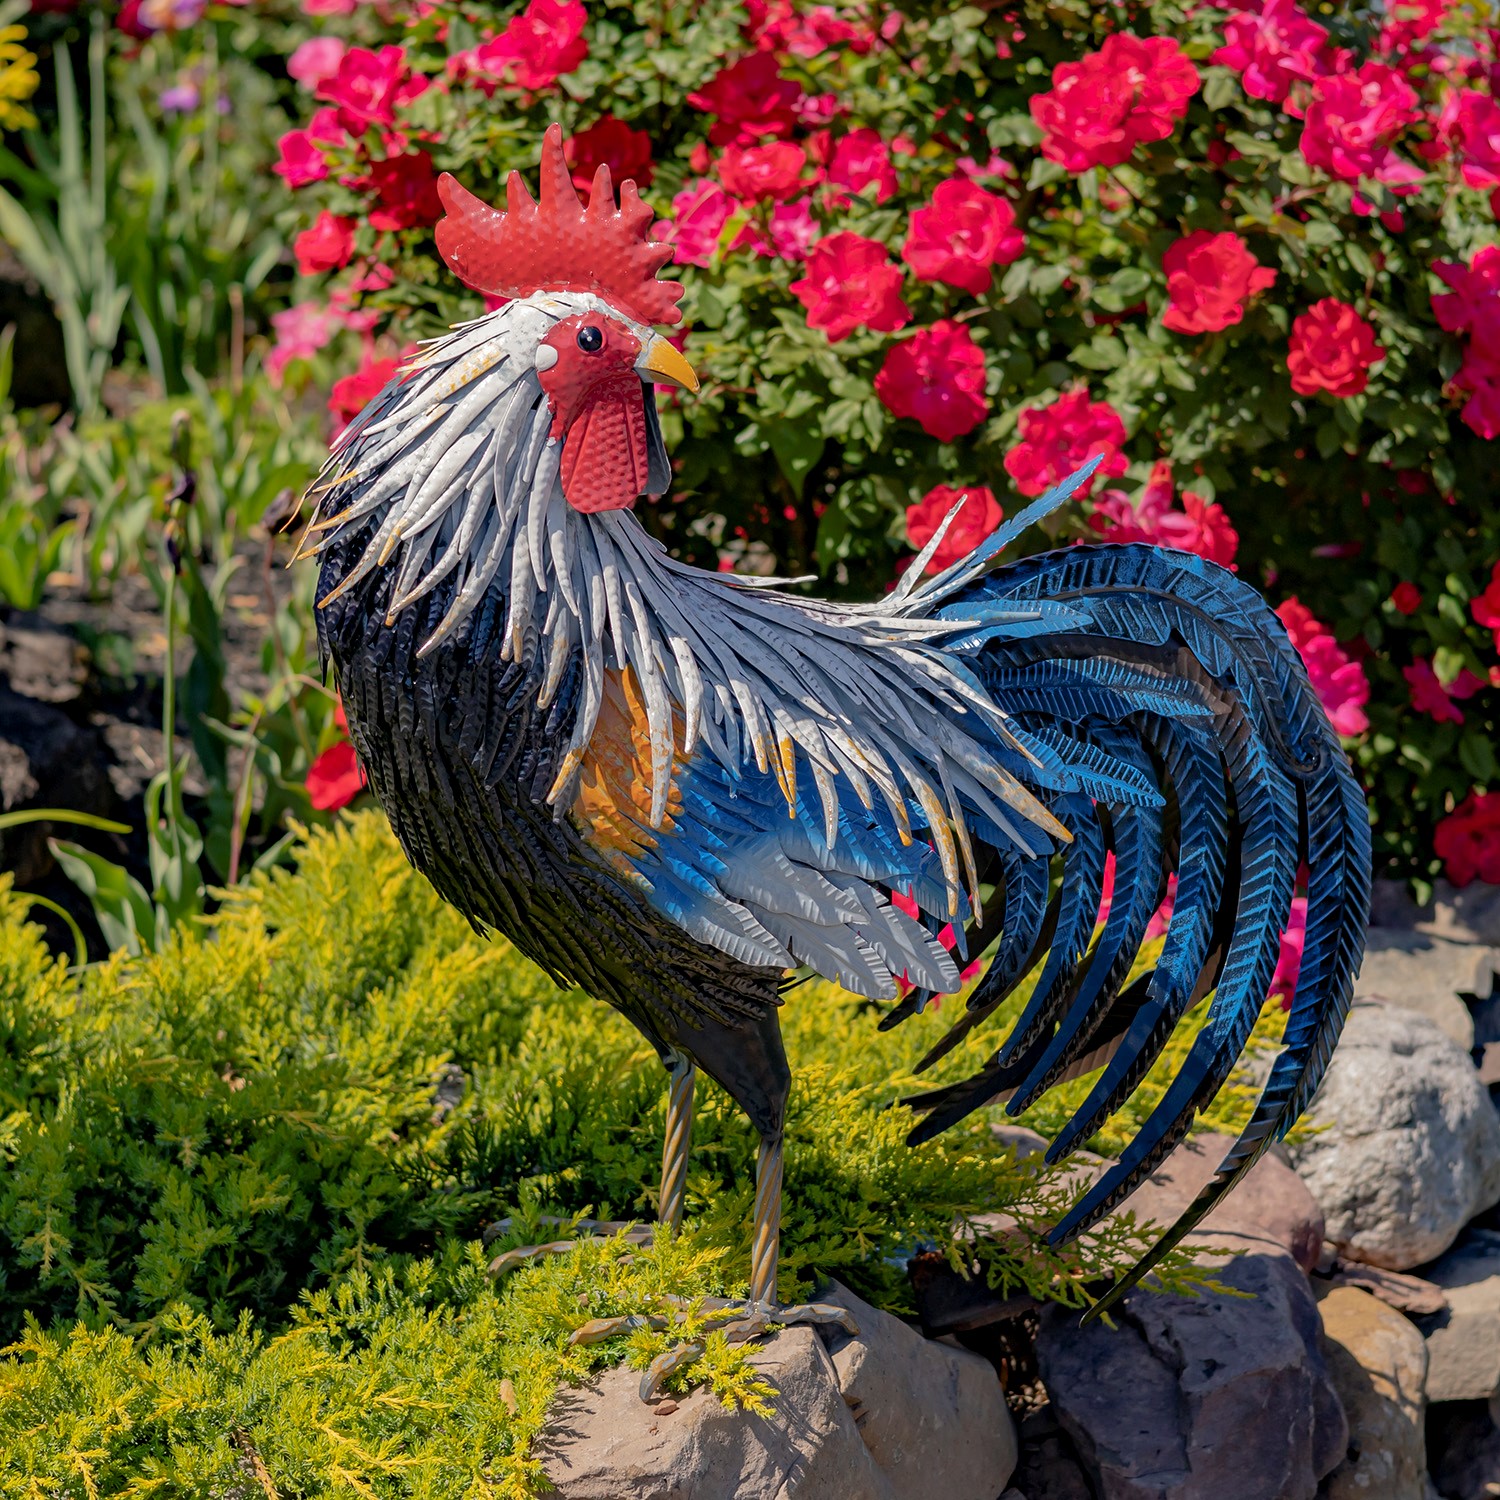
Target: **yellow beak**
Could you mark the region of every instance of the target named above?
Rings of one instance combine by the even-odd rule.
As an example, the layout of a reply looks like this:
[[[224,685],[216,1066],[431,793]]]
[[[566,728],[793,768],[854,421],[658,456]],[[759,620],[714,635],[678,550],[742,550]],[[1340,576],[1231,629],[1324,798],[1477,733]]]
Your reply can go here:
[[[684,388],[695,394],[699,389],[699,380],[694,370],[681,353],[665,337],[654,335],[636,362],[636,368],[643,378],[656,383],[664,383]]]

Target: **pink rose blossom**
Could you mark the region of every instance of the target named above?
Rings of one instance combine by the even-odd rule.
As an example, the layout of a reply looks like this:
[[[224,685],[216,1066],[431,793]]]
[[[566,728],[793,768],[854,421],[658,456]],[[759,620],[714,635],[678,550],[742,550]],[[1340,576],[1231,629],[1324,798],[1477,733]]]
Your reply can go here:
[[[810,197],[801,197],[788,202],[778,203],[772,211],[769,227],[771,248],[781,259],[791,262],[802,261],[823,233],[812,212]]]
[[[1428,715],[1437,722],[1464,723],[1464,715],[1454,701],[1467,699],[1486,686],[1485,682],[1466,669],[1462,670],[1453,682],[1445,685],[1437,675],[1431,661],[1419,658],[1401,671],[1408,685],[1413,709]]]
[[[831,184],[858,193],[872,183],[876,185],[875,202],[884,203],[897,192],[898,182],[888,146],[875,129],[862,126],[846,134],[835,144],[828,166],[828,179]]]
[[[1419,168],[1397,156],[1390,146],[1397,134],[1421,118],[1416,92],[1399,71],[1383,63],[1369,60],[1354,72],[1318,79],[1313,85],[1300,144],[1303,157],[1312,166],[1339,180],[1377,179],[1397,191],[1413,191],[1424,175]]]
[[[701,179],[684,187],[672,200],[673,220],[665,235],[674,244],[674,262],[709,267],[717,253],[722,232],[733,211],[731,200],[717,183]]]
[[[320,36],[303,41],[288,58],[287,69],[290,76],[309,89],[313,89],[326,78],[335,76],[347,48],[346,44],[338,37]]]
[[[1362,667],[1340,647],[1330,630],[1292,595],[1276,611],[1287,631],[1293,646],[1301,656],[1311,682],[1335,731],[1344,736],[1359,735],[1369,728],[1369,722],[1364,707],[1369,698],[1369,685]]]
[[[1265,0],[1261,5],[1248,5],[1224,22],[1225,44],[1213,53],[1211,62],[1240,71],[1244,91],[1252,97],[1285,104],[1295,87],[1335,70],[1342,59],[1328,44],[1328,31],[1308,18],[1296,0]]]
[[[287,364],[296,359],[309,359],[327,344],[342,325],[343,320],[337,312],[314,301],[306,301],[271,315],[276,341],[265,362],[266,372],[273,386],[281,386]]]
[[[1146,542],[1195,554],[1232,570],[1239,537],[1223,508],[1190,491],[1182,495],[1182,511],[1172,510],[1174,490],[1171,464],[1164,460],[1156,462],[1137,506],[1121,490],[1104,490],[1096,501],[1088,523],[1104,542]]]
[[[1500,106],[1492,96],[1469,89],[1456,89],[1448,95],[1438,119],[1439,134],[1460,160],[1463,182],[1471,188],[1488,189],[1500,186]]]

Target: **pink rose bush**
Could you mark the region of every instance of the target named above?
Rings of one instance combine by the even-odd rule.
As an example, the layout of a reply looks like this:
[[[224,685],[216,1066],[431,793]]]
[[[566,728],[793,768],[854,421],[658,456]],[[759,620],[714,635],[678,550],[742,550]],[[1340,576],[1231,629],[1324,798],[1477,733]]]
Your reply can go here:
[[[405,11],[329,0],[318,31],[287,60],[302,111],[272,167],[303,214],[286,238],[300,278],[284,316],[264,321],[268,368],[289,384],[336,366],[335,420],[348,420],[409,346],[486,307],[439,266],[431,238],[444,171],[495,203],[513,166],[532,174],[545,124],[568,121],[567,167],[582,194],[601,164],[641,187],[684,289],[683,348],[705,381],[698,399],[667,404],[677,481],[651,522],[668,547],[700,565],[820,572],[874,598],[963,493],[969,496],[930,565],[951,564],[1015,507],[1098,458],[1092,484],[1016,547],[1138,541],[1190,552],[1267,590],[1369,789],[1381,872],[1429,878],[1445,868],[1482,871],[1490,797],[1500,797],[1500,541],[1491,485],[1500,426],[1500,29],[1472,8],[1420,0],[1378,7],[1358,27],[1303,0],[1056,9],[1043,27],[1012,7],[989,7],[959,48],[938,16],[780,0],[694,14],[691,36],[585,0],[476,0],[461,22],[441,7]],[[654,49],[672,56],[643,95],[639,60]]]

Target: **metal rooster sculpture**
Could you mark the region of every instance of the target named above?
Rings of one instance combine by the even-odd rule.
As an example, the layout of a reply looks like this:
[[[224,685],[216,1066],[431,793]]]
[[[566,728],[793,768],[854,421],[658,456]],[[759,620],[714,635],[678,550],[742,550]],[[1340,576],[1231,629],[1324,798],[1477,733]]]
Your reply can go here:
[[[1138,1085],[1190,1004],[1213,990],[1208,1017],[1166,1095],[1122,1156],[1051,1234],[1074,1238],[1121,1202],[1178,1141],[1229,1075],[1268,992],[1300,865],[1306,863],[1306,941],[1285,1039],[1251,1120],[1200,1197],[1109,1298],[1136,1282],[1294,1122],[1319,1082],[1347,1010],[1368,911],[1370,837],[1362,793],[1280,622],[1251,587],[1198,557],[1148,546],[1078,546],[995,567],[999,550],[1083,482],[1081,473],[1013,519],[961,563],[923,582],[936,537],[888,596],[870,605],[841,605],[677,563],[642,529],[632,507],[666,492],[671,476],[651,384],[698,389],[692,368],[652,326],[678,322],[680,286],[656,277],[672,250],[650,237],[651,211],[600,167],[586,208],[574,192],[555,125],[543,144],[539,202],[513,172],[503,213],[443,177],[437,246],[456,275],[506,304],[425,348],[342,434],[320,479],[310,547],[321,555],[320,646],[334,668],[359,758],[411,862],[480,929],[497,929],[552,976],[609,1002],[646,1035],[672,1076],[658,1214],[673,1228],[682,1219],[695,1067],[721,1083],[760,1132],[749,1325],[847,1316],[839,1309],[776,1305],[783,1118],[791,1080],[777,1022],[786,971],[804,965],[873,1000],[897,1000],[900,974],[917,986],[880,1021],[889,1028],[961,982],[937,932],[952,921],[962,955],[995,949],[963,1015],[922,1062],[940,1059],[1040,967],[1020,1020],[974,1076],[915,1098],[914,1143],[999,1100],[1016,1113],[1061,1079],[1104,1069],[1049,1157],[1083,1143]],[[1125,983],[1171,873],[1178,884],[1164,947],[1153,973]],[[1112,902],[1095,942],[1107,852],[1116,860]]]

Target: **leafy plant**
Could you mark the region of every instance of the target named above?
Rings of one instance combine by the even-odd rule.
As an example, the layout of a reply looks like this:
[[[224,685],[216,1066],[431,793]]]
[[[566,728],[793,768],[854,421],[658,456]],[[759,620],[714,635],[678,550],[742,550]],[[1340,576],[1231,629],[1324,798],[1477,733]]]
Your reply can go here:
[[[484,1272],[496,1249],[533,1230],[538,1213],[651,1216],[666,1092],[659,1061],[627,1024],[584,995],[559,993],[502,942],[485,943],[411,870],[379,815],[360,815],[300,846],[297,870],[260,873],[230,893],[211,926],[178,928],[157,952],[68,971],[21,919],[23,898],[0,892],[0,1335],[13,1341],[0,1359],[0,1489],[41,1482],[71,1494],[128,1495],[155,1483],[204,1492],[262,1473],[279,1492],[333,1497],[341,1484],[397,1495],[533,1494],[540,1470],[530,1446],[558,1386],[622,1359],[642,1368],[663,1342],[650,1333],[569,1349],[567,1335],[593,1316],[668,1310],[667,1293],[689,1300],[743,1290],[755,1143],[741,1115],[713,1084],[700,1083],[687,1233],[645,1249],[601,1240],[493,1282]],[[903,1073],[943,1023],[929,1014],[876,1041],[866,1004],[820,983],[796,990],[786,1006],[787,1041],[798,1079],[789,1126],[786,1293],[831,1272],[887,1308],[906,1305],[902,1259],[920,1244],[952,1246],[955,1219],[986,1209],[1010,1213],[1024,1233],[981,1247],[992,1278],[1079,1306],[1099,1277],[1139,1251],[1146,1231],[1127,1222],[1079,1248],[1055,1253],[1034,1231],[1061,1203],[1058,1177],[998,1146],[985,1121],[912,1151],[903,1144],[907,1112],[888,1106],[910,1081]],[[748,1406],[773,1399],[731,1348],[681,1376]],[[1174,1256],[1163,1275],[1179,1291],[1201,1284],[1204,1273]],[[512,1236],[477,1242],[500,1213],[512,1217]],[[461,1075],[463,1096],[438,1107],[436,1086]],[[981,1039],[953,1064],[973,1065]]]

